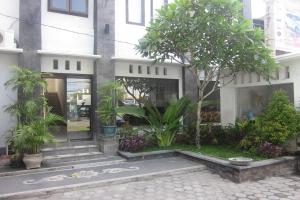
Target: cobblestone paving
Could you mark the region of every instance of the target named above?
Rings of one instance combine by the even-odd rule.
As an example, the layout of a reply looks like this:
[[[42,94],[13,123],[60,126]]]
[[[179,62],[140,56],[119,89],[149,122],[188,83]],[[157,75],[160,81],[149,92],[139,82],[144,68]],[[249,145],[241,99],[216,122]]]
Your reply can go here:
[[[240,184],[236,184],[206,170],[204,171],[187,174],[183,174],[166,177],[156,178],[152,180],[109,186],[75,191],[36,198],[31,198],[30,200],[44,199],[49,200],[110,200],[203,200],[237,200],[258,199],[263,200],[267,199],[274,200],[278,199],[285,200],[300,200],[300,176],[296,176],[274,177],[256,182],[248,182]]]

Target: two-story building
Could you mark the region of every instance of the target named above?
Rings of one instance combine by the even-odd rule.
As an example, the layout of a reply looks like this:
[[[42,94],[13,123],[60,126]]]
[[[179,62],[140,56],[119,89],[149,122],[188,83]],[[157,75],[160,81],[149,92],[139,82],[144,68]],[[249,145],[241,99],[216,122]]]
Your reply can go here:
[[[156,103],[166,102],[172,97],[181,97],[184,92],[184,80],[188,81],[188,75],[185,75],[181,66],[175,63],[153,64],[152,60],[144,59],[135,52],[135,45],[146,32],[146,28],[155,16],[156,10],[169,2],[165,0],[33,0],[28,1],[20,0],[2,0],[0,8],[0,92],[1,96],[0,109],[0,152],[4,153],[6,149],[6,138],[9,133],[8,130],[15,125],[15,119],[4,111],[4,107],[17,99],[16,92],[4,87],[4,83],[10,78],[11,66],[16,65],[23,67],[28,67],[38,71],[50,73],[52,75],[44,78],[48,84],[46,94],[49,104],[55,113],[62,115],[66,119],[66,123],[58,124],[59,128],[53,133],[58,141],[63,142],[77,140],[87,140],[96,141],[100,132],[99,124],[95,110],[98,102],[97,91],[103,83],[122,77],[141,77],[151,80],[154,90],[151,94],[151,100]],[[191,90],[190,94],[194,95]]]

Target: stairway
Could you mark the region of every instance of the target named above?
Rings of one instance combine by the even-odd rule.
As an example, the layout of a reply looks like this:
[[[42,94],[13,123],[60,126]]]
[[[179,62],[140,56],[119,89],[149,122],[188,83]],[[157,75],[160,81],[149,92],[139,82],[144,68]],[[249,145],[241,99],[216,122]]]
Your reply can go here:
[[[48,105],[52,108],[51,112],[58,115],[63,116],[63,111],[62,106],[61,104],[57,93],[45,93],[46,99],[47,97]]]
[[[105,155],[99,151],[99,147],[95,143],[94,141],[78,141],[76,142],[63,142],[51,145],[47,145],[42,149],[43,157],[43,167],[56,167],[72,165],[87,164],[100,163],[100,162],[104,164],[109,163],[116,163],[126,161],[118,156]]]

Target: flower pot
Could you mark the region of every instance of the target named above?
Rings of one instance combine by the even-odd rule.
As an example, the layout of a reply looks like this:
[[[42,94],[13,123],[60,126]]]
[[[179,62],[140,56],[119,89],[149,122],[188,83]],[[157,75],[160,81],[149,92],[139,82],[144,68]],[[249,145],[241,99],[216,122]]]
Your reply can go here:
[[[115,136],[117,131],[117,126],[104,126],[102,127],[104,136]]]
[[[11,159],[11,157],[9,156],[4,155],[6,156],[1,156],[0,159],[0,168],[2,166],[6,166],[10,165]]]
[[[43,159],[41,152],[40,154],[24,154],[23,161],[25,163],[26,169],[30,169],[39,168],[41,167],[41,163]]]

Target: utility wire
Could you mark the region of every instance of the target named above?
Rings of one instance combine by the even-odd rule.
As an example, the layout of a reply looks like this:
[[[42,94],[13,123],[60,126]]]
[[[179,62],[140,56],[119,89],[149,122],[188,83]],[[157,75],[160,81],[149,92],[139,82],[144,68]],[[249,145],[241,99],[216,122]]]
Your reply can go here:
[[[91,37],[95,38],[94,37],[94,35],[86,33],[75,31],[68,29],[63,28],[54,26],[52,25],[42,24],[44,23],[29,22],[25,20],[23,20],[19,18],[12,16],[1,13],[0,12],[0,16],[1,16],[17,20],[22,23],[24,23],[34,25],[40,25],[46,27],[55,29],[72,33],[76,34],[83,35]],[[136,44],[124,41],[108,39],[106,39],[104,40],[111,41],[127,44],[135,46]]]

